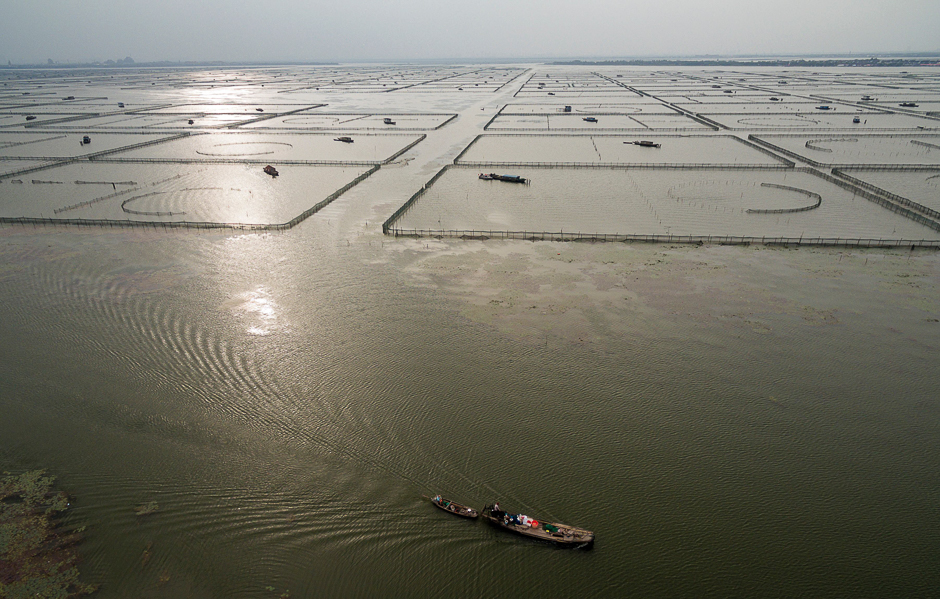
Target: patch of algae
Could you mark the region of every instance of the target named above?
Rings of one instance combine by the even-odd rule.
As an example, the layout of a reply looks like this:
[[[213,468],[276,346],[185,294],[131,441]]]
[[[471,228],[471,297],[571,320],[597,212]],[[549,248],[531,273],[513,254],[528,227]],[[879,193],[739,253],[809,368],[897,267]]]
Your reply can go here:
[[[654,253],[649,247],[545,243],[528,244],[496,244],[456,246],[446,253],[425,255],[409,269],[415,281],[422,285],[440,289],[462,300],[462,316],[474,321],[497,327],[510,337],[540,343],[549,336],[561,338],[574,343],[589,343],[614,331],[624,332],[643,325],[643,315],[649,308],[641,301],[632,281],[632,274],[646,269]]]
[[[66,493],[53,490],[54,477],[44,475],[44,471],[32,471],[17,475],[5,474],[0,480],[0,597],[13,599],[28,598],[72,598],[90,594],[97,590],[96,586],[80,582],[77,566],[78,556],[75,546],[80,540],[82,529],[65,531],[57,517],[68,508],[69,502]]]
[[[496,328],[509,337],[544,344],[549,337],[579,343],[626,335],[687,336],[690,327],[729,329],[737,334],[768,335],[801,326],[831,326],[881,310],[885,301],[900,308],[919,310],[924,321],[939,319],[935,293],[939,290],[940,255],[936,252],[910,252],[861,249],[760,246],[741,247],[586,243],[506,243],[484,242],[422,244],[414,262],[406,268],[414,284],[438,290],[458,300],[462,317]]]

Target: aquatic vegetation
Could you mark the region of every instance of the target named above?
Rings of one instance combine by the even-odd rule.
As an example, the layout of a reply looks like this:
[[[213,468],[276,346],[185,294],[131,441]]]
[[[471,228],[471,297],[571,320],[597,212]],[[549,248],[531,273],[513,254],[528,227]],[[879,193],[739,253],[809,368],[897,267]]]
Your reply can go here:
[[[0,481],[0,596],[9,598],[42,597],[68,598],[92,594],[98,587],[79,581],[79,572],[76,565],[79,559],[75,546],[81,539],[83,528],[67,530],[58,517],[69,507],[69,497],[63,492],[53,490],[54,477],[45,475],[43,471],[31,471],[18,475],[4,474]]]
[[[138,516],[143,516],[152,514],[160,510],[157,501],[151,501],[147,503],[139,505],[134,508],[135,514]]]

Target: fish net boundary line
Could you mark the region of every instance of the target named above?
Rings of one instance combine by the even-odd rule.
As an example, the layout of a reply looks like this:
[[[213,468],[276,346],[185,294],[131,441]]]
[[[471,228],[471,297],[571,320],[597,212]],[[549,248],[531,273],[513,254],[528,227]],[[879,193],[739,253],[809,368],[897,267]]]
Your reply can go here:
[[[849,169],[833,168],[832,175],[841,178],[862,189],[884,197],[895,203],[908,208],[927,217],[940,221],[940,211],[935,210],[908,198],[895,194],[875,185],[853,176],[844,171]],[[940,173],[940,167],[932,169],[926,168],[883,168],[871,169],[862,167],[854,170],[865,171],[870,170],[883,172],[887,171],[908,172],[935,172]]]
[[[526,166],[541,164],[553,166],[569,166],[596,165],[612,166],[616,165],[631,166],[636,166],[630,163],[531,162],[462,161],[464,156],[482,139],[503,137],[516,138],[544,138],[548,137],[569,138],[587,138],[591,137],[604,138],[621,138],[624,134],[609,133],[591,134],[560,133],[538,134],[489,133],[477,135],[455,158],[452,163],[479,166],[485,165]],[[650,132],[655,138],[688,139],[730,139],[771,158],[781,163],[782,167],[791,168],[796,166],[795,162],[755,142],[751,137],[745,139],[733,134],[703,135],[659,134],[655,132]],[[674,168],[685,164],[693,165],[697,163],[644,163]],[[695,168],[706,168],[700,162]],[[742,165],[749,168],[753,165]],[[760,168],[765,165],[755,165]]]
[[[748,134],[748,141],[758,144],[798,161],[806,163],[818,168],[861,168],[876,167],[880,168],[903,167],[929,168],[933,166],[940,167],[940,165],[918,164],[907,164],[895,165],[882,163],[866,164],[844,164],[819,162],[778,145],[754,134]],[[854,135],[858,139],[909,139],[912,135],[898,134],[888,135]],[[787,138],[801,139],[812,138],[815,132],[805,132],[808,134],[798,135],[780,135]],[[924,135],[917,135],[917,137],[924,137]]]
[[[940,231],[940,220],[935,220],[915,208],[878,194],[861,186],[857,186],[848,181],[812,168],[787,168],[770,166],[752,167],[732,167],[720,166],[668,168],[656,167],[633,167],[617,165],[606,170],[718,170],[741,171],[763,170],[777,172],[783,171],[809,174],[815,176],[917,223],[936,231]],[[407,229],[395,227],[395,223],[450,169],[471,170],[475,167],[495,165],[483,163],[480,164],[447,164],[416,192],[382,224],[383,234],[397,237],[406,235],[431,237],[436,236],[430,234],[422,235],[404,233]],[[853,238],[844,243],[842,238],[832,238],[839,242],[813,243],[817,245],[858,245],[860,240]],[[461,230],[447,237],[476,238],[473,231]],[[504,234],[502,238],[525,239],[525,237],[505,237],[510,234],[515,235],[519,232],[499,231],[491,231],[487,233]],[[928,240],[910,240],[911,244],[921,246],[934,243]],[[633,240],[650,237],[649,235],[627,235],[624,240]],[[749,236],[741,239],[748,239],[747,243],[758,243],[757,239],[768,239],[765,237]],[[608,234],[594,233],[584,234],[585,238],[594,239]],[[527,168],[555,168],[542,164],[525,167]],[[907,245],[908,240],[887,240],[892,242],[897,241],[899,246]],[[675,236],[668,235],[659,237],[687,239],[691,236]],[[684,243],[698,243],[702,235]],[[738,236],[703,236],[707,238],[717,237],[729,238]],[[774,241],[771,243],[795,243],[792,241]],[[434,231],[429,229],[411,229],[411,231]],[[793,239],[780,237],[774,239]],[[606,167],[589,167],[601,169]],[[554,235],[554,233],[538,233]]]
[[[684,170],[700,170],[704,169],[727,170],[786,170],[793,169],[794,165],[786,164],[745,164],[723,163],[615,163],[599,162],[515,162],[467,161],[456,164],[453,166],[471,168],[492,168],[501,167],[547,169],[561,168],[574,169],[620,170],[641,169]]]
[[[903,247],[940,249],[940,240],[927,240],[820,237],[798,237],[707,235],[634,234],[603,233],[479,230],[408,229],[391,227],[386,234],[394,237],[417,238],[456,238],[464,240],[514,240],[568,242],[605,242],[701,245],[744,245],[821,246],[873,248],[894,248]]]
[[[176,229],[223,230],[247,230],[278,231],[291,229],[331,203],[380,169],[380,165],[372,165],[370,169],[355,178],[319,202],[288,221],[283,223],[239,223],[176,221],[145,221],[102,219],[66,219],[42,217],[0,217],[0,225],[41,226],[70,226],[108,228],[144,228],[170,230]]]

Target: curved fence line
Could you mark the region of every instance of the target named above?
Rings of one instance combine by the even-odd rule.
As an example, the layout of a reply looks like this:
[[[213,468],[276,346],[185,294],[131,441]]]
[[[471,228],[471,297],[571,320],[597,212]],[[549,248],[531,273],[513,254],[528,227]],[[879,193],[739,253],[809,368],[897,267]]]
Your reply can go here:
[[[747,209],[746,212],[756,214],[775,214],[794,213],[813,210],[821,206],[822,198],[819,194],[803,189],[790,186],[761,182],[761,187],[780,189],[800,193],[816,200],[814,204],[807,206],[797,208],[781,209]]]
[[[221,229],[242,230],[286,230],[292,228],[333,201],[347,191],[380,169],[380,165],[373,165],[370,169],[310,208],[287,222],[274,224],[201,222],[183,221],[142,221],[99,219],[62,219],[39,217],[0,217],[0,224],[42,226],[91,226],[103,228],[121,228],[186,229],[217,230]]]
[[[913,247],[940,248],[940,240],[923,240],[807,237],[794,238],[790,237],[713,235],[623,234],[516,231],[412,229],[390,228],[387,234],[397,237],[409,237],[458,238],[466,240],[515,240],[571,242],[642,242],[668,244],[723,245],[749,245],[753,244],[772,245],[872,247]]]
[[[828,153],[832,153],[833,149],[821,147],[815,144],[826,142],[834,143],[835,142],[857,142],[860,140],[856,137],[843,137],[841,138],[826,138],[810,139],[805,142],[804,147],[813,150]]]
[[[140,190],[145,187],[153,187],[166,182],[182,178],[184,176],[180,174],[150,183],[139,188],[135,182],[133,187],[100,197],[59,208],[54,210],[53,213],[56,214],[95,204],[99,202],[117,197]],[[112,183],[113,187],[117,183]]]
[[[819,171],[814,169],[804,168],[792,169],[796,172],[811,174],[818,177],[852,193],[879,205],[891,211],[936,231],[940,231],[940,222],[897,203],[888,198],[872,193],[861,186],[856,186],[847,181]],[[450,168],[468,169],[475,165],[461,164],[459,165],[447,165],[440,170],[420,189],[415,193],[383,223],[383,234],[400,236],[402,229],[393,226],[414,204]],[[760,167],[746,167],[746,170],[778,170],[782,167],[768,166]],[[618,165],[612,168],[619,170],[627,170],[638,167]],[[552,168],[551,165],[541,164],[527,166],[531,168]],[[813,193],[784,186],[768,184],[777,187],[796,190],[802,193]],[[639,167],[653,170],[662,167],[658,166],[651,167]],[[462,237],[467,233],[463,230],[460,235],[452,235],[456,237]],[[804,208],[807,210],[818,207],[818,202],[816,206]],[[720,166],[721,171],[729,168]],[[612,167],[595,167],[609,169]]]

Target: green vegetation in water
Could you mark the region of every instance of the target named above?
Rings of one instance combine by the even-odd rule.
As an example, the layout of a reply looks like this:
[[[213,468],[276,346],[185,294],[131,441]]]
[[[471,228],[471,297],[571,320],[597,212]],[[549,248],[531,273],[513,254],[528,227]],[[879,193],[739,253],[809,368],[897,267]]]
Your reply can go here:
[[[64,530],[58,518],[69,506],[68,496],[63,492],[53,490],[54,477],[44,475],[44,471],[32,471],[18,475],[4,474],[0,481],[0,597],[14,599],[30,597],[55,598],[77,597],[93,593],[98,587],[79,582],[78,556],[75,546],[81,539],[82,528],[74,530]]]
[[[151,501],[147,503],[139,505],[134,508],[135,514],[138,516],[144,516],[152,514],[159,511],[159,504],[155,501]]]

